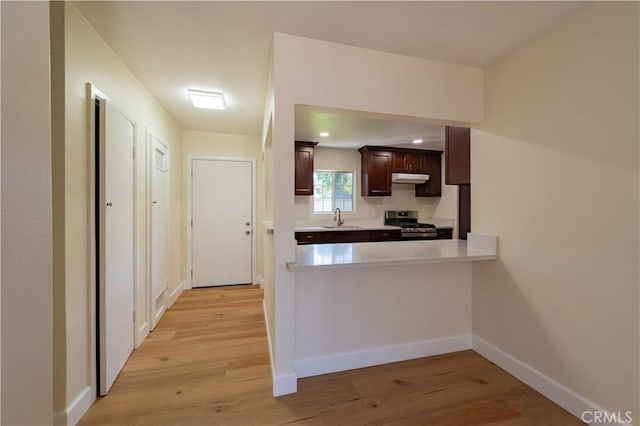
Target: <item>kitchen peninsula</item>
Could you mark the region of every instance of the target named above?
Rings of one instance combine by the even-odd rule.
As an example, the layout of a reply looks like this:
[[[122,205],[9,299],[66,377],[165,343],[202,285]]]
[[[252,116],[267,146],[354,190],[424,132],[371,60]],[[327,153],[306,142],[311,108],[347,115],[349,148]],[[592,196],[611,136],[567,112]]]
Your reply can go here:
[[[497,259],[497,237],[469,234],[469,241],[455,240],[406,241],[298,245],[296,262],[287,263],[288,269],[296,273],[296,297],[295,369],[298,378],[463,350],[471,348],[471,261],[491,261]]]
[[[393,241],[384,242],[366,243],[311,244],[298,246],[296,261],[287,265],[289,270],[296,271],[365,267],[374,267],[400,265],[492,260],[497,258],[497,237],[469,234],[469,240]]]

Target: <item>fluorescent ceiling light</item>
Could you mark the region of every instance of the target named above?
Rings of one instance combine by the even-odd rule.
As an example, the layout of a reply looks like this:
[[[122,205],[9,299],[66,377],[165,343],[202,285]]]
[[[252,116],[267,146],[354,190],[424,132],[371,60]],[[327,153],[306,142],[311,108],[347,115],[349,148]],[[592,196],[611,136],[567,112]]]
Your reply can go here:
[[[188,94],[195,108],[201,108],[210,109],[225,110],[225,102],[223,93],[219,92],[211,92],[198,90],[188,89]]]
[[[328,137],[331,135],[327,132],[321,132],[320,135],[322,137]]]
[[[414,145],[415,144],[419,144],[423,143],[423,140],[421,139],[416,139],[412,141]]]

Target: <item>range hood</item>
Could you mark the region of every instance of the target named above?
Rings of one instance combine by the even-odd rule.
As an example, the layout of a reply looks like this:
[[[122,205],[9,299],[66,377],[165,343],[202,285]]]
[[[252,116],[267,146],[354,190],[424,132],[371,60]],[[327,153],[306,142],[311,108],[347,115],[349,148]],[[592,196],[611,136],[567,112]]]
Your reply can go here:
[[[430,179],[428,174],[422,174],[400,173],[392,173],[392,183],[418,184],[423,184]]]

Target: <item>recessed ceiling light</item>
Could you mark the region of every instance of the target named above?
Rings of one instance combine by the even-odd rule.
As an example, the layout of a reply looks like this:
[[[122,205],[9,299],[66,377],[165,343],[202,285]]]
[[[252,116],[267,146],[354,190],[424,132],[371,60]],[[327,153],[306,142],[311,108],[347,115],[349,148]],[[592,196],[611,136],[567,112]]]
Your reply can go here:
[[[189,89],[187,90],[188,94],[195,108],[200,108],[221,110],[225,110],[225,102],[223,93],[219,92],[213,92]]]
[[[419,144],[423,143],[423,140],[421,139],[415,139],[411,142],[413,142],[413,144]]]
[[[331,135],[327,132],[321,132],[320,135],[322,137],[328,137]]]

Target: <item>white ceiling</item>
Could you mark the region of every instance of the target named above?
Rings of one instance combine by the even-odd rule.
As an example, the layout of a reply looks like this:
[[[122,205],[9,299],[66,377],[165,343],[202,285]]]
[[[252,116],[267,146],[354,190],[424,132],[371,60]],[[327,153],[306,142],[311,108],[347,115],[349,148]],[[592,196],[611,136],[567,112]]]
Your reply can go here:
[[[310,141],[319,142],[319,146],[339,148],[359,148],[365,145],[388,146],[394,146],[418,149],[444,149],[444,126],[432,124],[425,120],[412,119],[393,116],[385,117],[379,114],[370,114],[356,112],[304,106],[298,105],[295,111],[295,139],[299,141]],[[422,139],[423,143],[419,144],[412,144],[413,139]],[[320,132],[329,132],[329,137],[321,137]]]
[[[351,1],[308,2],[304,1],[262,2],[233,2],[89,1],[74,3],[116,53],[184,129],[219,132],[259,134],[261,130],[269,60],[273,32],[280,32],[413,56],[480,66],[490,63],[577,10],[584,3],[559,1],[549,2],[444,2],[395,1],[385,2]],[[186,93],[187,88],[223,91],[227,98],[228,108],[223,111],[197,110],[192,107]]]

